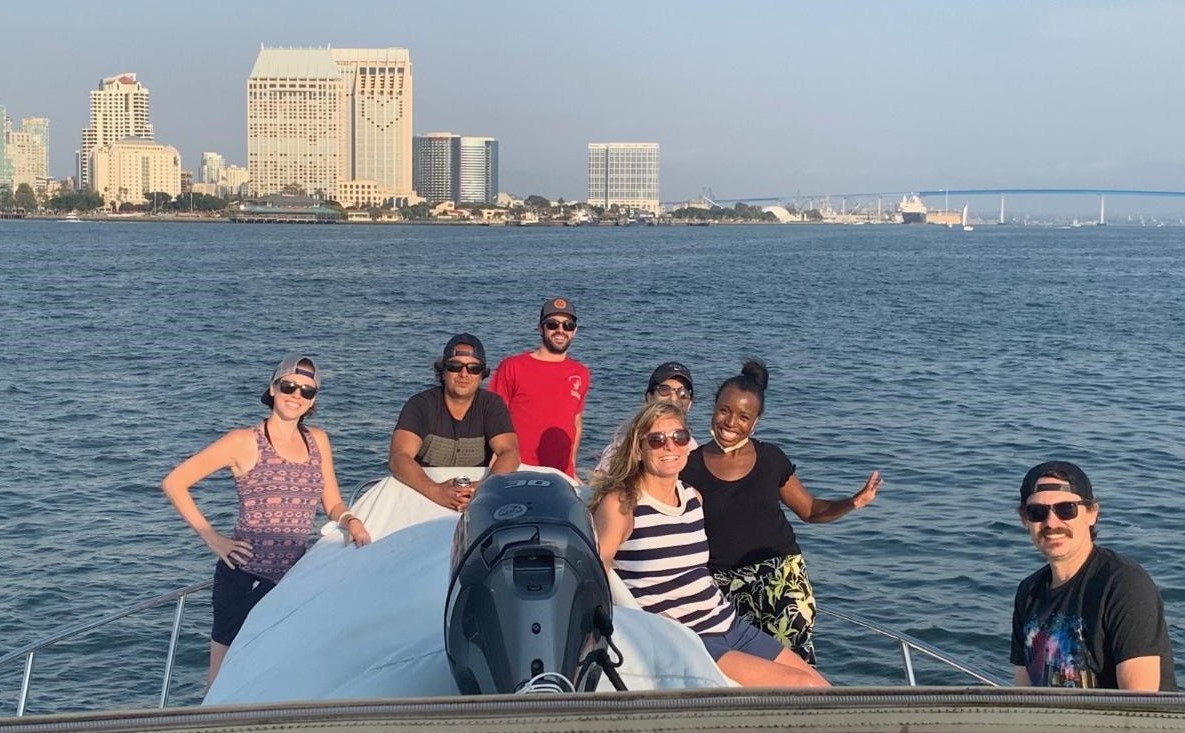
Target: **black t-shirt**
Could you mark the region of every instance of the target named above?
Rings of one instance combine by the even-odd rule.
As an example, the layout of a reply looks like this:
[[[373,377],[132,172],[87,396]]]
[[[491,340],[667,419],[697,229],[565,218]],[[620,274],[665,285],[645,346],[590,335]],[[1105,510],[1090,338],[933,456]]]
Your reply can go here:
[[[1058,588],[1050,588],[1052,573],[1048,564],[1021,582],[1015,598],[1010,658],[1013,665],[1026,667],[1032,685],[1086,688],[1118,688],[1116,666],[1127,659],[1159,655],[1161,670],[1160,691],[1177,691],[1174,666],[1161,597],[1152,579],[1140,565],[1105,548],[1096,546],[1085,564],[1073,578]]]
[[[690,453],[687,465],[679,476],[684,483],[699,490],[702,495],[710,557],[708,564],[711,570],[729,570],[773,558],[801,553],[793,529],[785,517],[779,489],[795,473],[796,467],[778,446],[753,439],[751,443],[756,451],[756,461],[750,473],[735,481],[725,481],[712,474],[704,464],[704,446]]]
[[[437,386],[412,396],[402,408],[395,430],[407,430],[419,436],[423,442],[415,458],[421,466],[475,467],[489,465],[494,455],[489,443],[490,439],[501,434],[515,432],[509,414],[502,397],[479,388],[469,409],[461,420],[454,419],[445,405],[442,387]]]

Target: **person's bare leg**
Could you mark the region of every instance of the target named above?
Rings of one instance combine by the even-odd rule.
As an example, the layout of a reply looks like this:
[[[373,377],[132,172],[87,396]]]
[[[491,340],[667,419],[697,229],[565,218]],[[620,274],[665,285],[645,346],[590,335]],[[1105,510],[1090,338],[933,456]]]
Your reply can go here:
[[[210,658],[208,674],[206,684],[206,690],[208,691],[219,671],[224,658],[228,650],[228,646],[217,642],[211,641],[210,648]]]
[[[790,649],[784,649],[775,660],[771,661],[739,651],[728,651],[716,662],[721,670],[730,678],[742,686],[809,687],[821,687],[830,686],[826,679]]]

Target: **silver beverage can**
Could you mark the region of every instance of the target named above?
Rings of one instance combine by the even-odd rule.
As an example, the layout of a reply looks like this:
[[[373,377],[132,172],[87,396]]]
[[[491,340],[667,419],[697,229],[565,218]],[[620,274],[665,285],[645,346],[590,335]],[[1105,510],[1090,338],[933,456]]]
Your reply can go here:
[[[453,479],[454,486],[461,488],[469,487],[471,485],[471,481],[469,477],[464,476],[460,476]]]

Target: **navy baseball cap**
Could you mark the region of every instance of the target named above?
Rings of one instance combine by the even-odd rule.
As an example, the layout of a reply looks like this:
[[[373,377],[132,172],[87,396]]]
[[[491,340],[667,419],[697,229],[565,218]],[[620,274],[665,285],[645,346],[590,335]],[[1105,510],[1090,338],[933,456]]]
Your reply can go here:
[[[1037,492],[1037,481],[1042,478],[1054,478],[1069,483],[1069,491],[1088,501],[1094,501],[1095,497],[1091,483],[1084,471],[1075,464],[1064,461],[1048,461],[1035,466],[1029,470],[1025,476],[1020,487],[1020,500],[1023,505],[1032,494]]]

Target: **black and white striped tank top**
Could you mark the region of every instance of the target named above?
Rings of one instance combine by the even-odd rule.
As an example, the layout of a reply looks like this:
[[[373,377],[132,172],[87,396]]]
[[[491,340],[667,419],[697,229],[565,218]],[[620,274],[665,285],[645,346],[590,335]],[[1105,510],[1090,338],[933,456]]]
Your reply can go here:
[[[666,616],[682,623],[698,634],[726,633],[734,622],[735,612],[713,581],[707,568],[708,550],[701,501],[680,482],[675,485],[680,506],[668,506],[642,491],[634,511],[634,527],[630,536],[620,545],[613,562],[615,570],[644,610]]]

